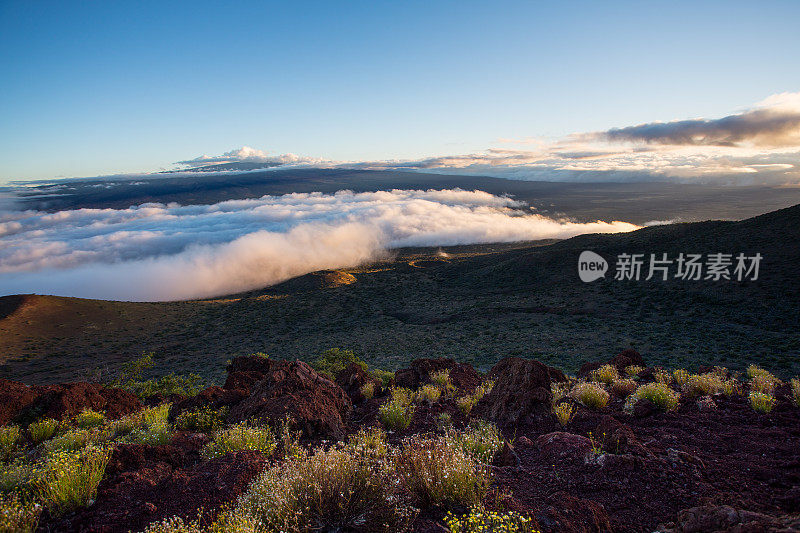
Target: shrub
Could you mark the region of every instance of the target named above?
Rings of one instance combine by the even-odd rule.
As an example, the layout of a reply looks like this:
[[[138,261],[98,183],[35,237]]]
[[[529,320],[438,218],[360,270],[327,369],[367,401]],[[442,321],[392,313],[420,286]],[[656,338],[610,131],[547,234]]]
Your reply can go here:
[[[450,369],[443,369],[438,371],[437,371],[430,374],[430,379],[432,384],[440,389],[443,393],[447,394],[454,389],[450,379]]]
[[[456,399],[456,404],[465,416],[469,415],[472,409],[484,396],[490,392],[494,384],[494,381],[486,381],[475,389],[472,394],[466,395]]]
[[[293,422],[291,418],[284,418],[280,424],[278,432],[278,437],[285,458],[293,458],[302,457],[304,450],[300,443],[301,431],[293,431],[292,426]]]
[[[388,387],[390,386],[395,375],[394,372],[378,369],[374,369],[371,373],[372,376],[381,381],[383,387]]]
[[[55,434],[59,426],[59,421],[52,419],[44,419],[40,421],[30,424],[28,428],[32,440],[35,444],[39,444],[53,437]]]
[[[18,425],[9,425],[0,427],[0,461],[5,461],[16,451],[17,445],[21,437],[21,431]]]
[[[796,378],[791,379],[791,389],[793,398],[796,405],[800,408],[800,381]]]
[[[670,385],[675,377],[663,369],[659,369],[654,372],[654,378],[655,382],[660,383],[666,385]]]
[[[102,447],[90,446],[79,452],[59,451],[53,453],[48,456],[42,469],[37,475],[36,484],[39,494],[52,514],[59,515],[75,510],[90,503],[95,497],[97,487],[103,476],[110,452]]]
[[[487,511],[477,505],[471,509],[469,513],[457,517],[450,512],[444,518],[445,525],[451,533],[489,533],[496,532],[519,533],[538,533],[531,518],[522,515],[513,511],[501,513]]]
[[[747,375],[750,379],[750,390],[765,393],[771,395],[776,387],[781,382],[775,376],[766,370],[755,365],[750,365],[747,370]]]
[[[76,429],[69,430],[62,434],[45,442],[43,446],[47,454],[62,451],[78,451],[93,443],[98,443],[102,440],[102,434],[96,429]]]
[[[124,442],[153,445],[167,444],[172,439],[172,427],[168,420],[171,404],[166,403],[154,407],[148,408],[113,422],[109,430],[115,437],[122,436]]]
[[[431,384],[425,384],[418,390],[416,395],[418,400],[431,404],[436,403],[439,399],[442,393],[442,389],[435,385]]]
[[[242,422],[229,428],[217,431],[214,435],[213,441],[209,443],[201,450],[201,454],[204,458],[209,459],[222,456],[235,451],[246,450],[258,451],[268,456],[272,454],[277,445],[276,439],[269,427],[255,426],[248,422]]]
[[[575,406],[567,402],[563,402],[554,407],[554,412],[559,422],[562,426],[566,426],[572,418],[574,414],[575,410]]]
[[[696,397],[716,394],[723,391],[725,383],[717,373],[710,372],[698,375],[690,375],[686,380],[682,386],[683,393],[690,397]]]
[[[475,420],[462,432],[452,431],[448,436],[475,460],[484,463],[490,463],[498,450],[502,447],[503,441],[500,433],[494,424],[483,420]]]
[[[142,373],[153,366],[153,353],[145,353],[141,357],[124,364],[117,376],[110,384],[113,387],[125,389],[143,398],[161,394],[167,396],[174,394],[186,396],[195,396],[203,386],[202,378],[196,374],[180,375],[173,373],[156,378],[152,378],[144,381],[140,380]]]
[[[631,394],[635,391],[637,387],[637,383],[632,379],[618,379],[611,384],[611,389],[616,395],[620,397],[625,398]]]
[[[763,413],[767,413],[771,412],[777,400],[770,394],[758,391],[751,391],[749,395],[749,400],[752,407],[756,412]]]
[[[636,365],[629,365],[631,366],[627,366],[624,370],[626,375],[632,378],[636,378],[644,369],[644,367]]]
[[[9,464],[4,464],[0,463],[0,493],[10,492],[16,490],[29,490],[28,486],[34,478],[34,470],[33,465],[23,459],[17,459]]]
[[[378,427],[373,427],[369,428],[362,428],[356,433],[350,436],[347,442],[347,448],[353,453],[358,456],[377,457],[383,457],[387,455],[388,448],[387,443],[387,436],[383,429]]]
[[[591,382],[583,382],[575,385],[570,392],[570,396],[583,405],[590,408],[601,408],[606,406],[609,400],[609,393],[599,384]]]
[[[184,521],[180,516],[173,516],[151,524],[142,533],[206,533],[207,530],[201,526],[197,520],[191,521]]]
[[[415,436],[406,440],[399,455],[397,467],[405,488],[425,507],[440,505],[461,506],[479,504],[487,493],[490,481],[490,475],[488,467],[474,460],[459,443],[447,438],[434,439]]]
[[[85,408],[74,418],[78,427],[83,429],[101,426],[105,421],[105,417],[104,413],[95,411],[87,408]]]
[[[374,397],[375,389],[375,383],[371,381],[366,383],[360,388],[360,392],[364,399],[369,400]]]
[[[31,501],[28,501],[16,492],[6,496],[0,494],[0,533],[33,533],[37,527],[41,510],[41,506]]]
[[[381,422],[390,429],[395,430],[403,430],[407,428],[411,421],[414,413],[413,398],[413,394],[410,390],[402,388],[394,388],[391,392],[391,397],[380,406],[378,415]]]
[[[612,364],[606,364],[592,372],[591,377],[593,381],[603,382],[601,383],[609,384],[620,378],[617,370]]]
[[[631,396],[631,406],[636,400],[645,399],[650,401],[658,408],[666,411],[676,409],[679,403],[680,394],[672,390],[668,385],[661,383],[651,383],[640,386]]]
[[[560,400],[568,395],[571,387],[568,382],[553,382],[550,387],[551,389],[551,406],[554,410]]]
[[[207,406],[181,412],[176,418],[175,425],[179,430],[188,430],[209,433],[217,430],[221,428],[228,409],[224,407],[220,409],[216,410]]]
[[[344,530],[385,531],[403,530],[412,517],[412,511],[405,503],[398,478],[387,457],[361,455],[341,444],[327,450],[319,449],[314,453],[296,460],[286,461],[263,472],[251,485],[248,490],[239,500],[235,510],[223,516],[222,520],[257,521],[264,531],[340,531]]]
[[[354,354],[353,350],[345,350],[338,348],[333,348],[323,352],[320,356],[312,365],[314,369],[332,379],[342,370],[352,363],[358,364],[366,372],[368,368],[366,363]]]
[[[684,369],[677,369],[673,371],[673,376],[676,383],[679,387],[683,387],[689,378],[690,373]]]

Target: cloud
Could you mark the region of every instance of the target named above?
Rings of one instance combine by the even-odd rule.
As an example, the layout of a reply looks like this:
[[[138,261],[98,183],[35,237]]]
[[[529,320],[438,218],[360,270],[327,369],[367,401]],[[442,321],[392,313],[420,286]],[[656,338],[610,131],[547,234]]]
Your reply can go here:
[[[332,195],[313,193],[228,201],[210,205],[192,206],[145,204],[127,209],[82,209],[48,213],[33,211],[6,213],[0,223],[0,294],[31,292],[121,300],[166,300],[215,296],[263,287],[316,270],[348,267],[381,258],[388,249],[406,246],[431,246],[560,238],[586,233],[631,231],[638,226],[618,221],[582,223],[550,219],[524,210],[524,206],[513,200],[478,191],[452,190],[398,190],[356,194],[345,190]]]
[[[308,164],[320,163],[322,159],[311,158],[297,155],[291,153],[271,155],[267,152],[246,146],[224,153],[218,156],[214,156],[202,155],[192,159],[176,162],[176,165],[188,166],[244,162],[249,163],[261,163],[275,165]]]

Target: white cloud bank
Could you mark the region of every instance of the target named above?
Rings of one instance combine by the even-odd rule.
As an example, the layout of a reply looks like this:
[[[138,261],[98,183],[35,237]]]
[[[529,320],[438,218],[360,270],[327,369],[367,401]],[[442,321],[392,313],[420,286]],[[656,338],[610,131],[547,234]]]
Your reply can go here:
[[[39,293],[109,299],[152,301],[216,296],[262,287],[316,270],[350,267],[382,257],[387,249],[405,246],[430,246],[513,241],[570,237],[578,234],[632,231],[638,227],[624,222],[573,223],[524,212],[516,201],[479,191],[455,190],[416,191],[398,190],[356,194],[345,190],[332,195],[313,193],[228,201],[210,205],[190,206],[149,204],[123,209],[82,209],[50,213],[26,211],[0,213],[0,294]]]

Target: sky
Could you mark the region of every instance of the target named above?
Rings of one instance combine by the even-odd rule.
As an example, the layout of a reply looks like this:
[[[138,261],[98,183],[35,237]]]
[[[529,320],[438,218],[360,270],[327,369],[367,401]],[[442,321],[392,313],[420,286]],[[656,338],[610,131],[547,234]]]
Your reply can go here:
[[[800,2],[415,2],[88,2],[0,1],[0,182],[164,170],[206,154],[208,160],[252,146],[250,154],[296,154],[300,161],[349,162],[416,161],[419,167],[464,169],[465,164],[440,164],[444,156],[490,156],[471,170],[508,166],[504,158],[524,159],[533,166],[511,168],[509,175],[536,180],[571,172],[619,170],[684,177],[764,174],[763,181],[797,181],[798,123],[794,118],[800,107],[800,31]],[[698,122],[653,129],[653,123],[695,119],[714,120],[734,116],[733,129],[745,125],[745,136],[730,129],[730,122]],[[596,154],[615,152],[622,146],[625,154],[600,157]],[[762,130],[749,131],[754,119]]]

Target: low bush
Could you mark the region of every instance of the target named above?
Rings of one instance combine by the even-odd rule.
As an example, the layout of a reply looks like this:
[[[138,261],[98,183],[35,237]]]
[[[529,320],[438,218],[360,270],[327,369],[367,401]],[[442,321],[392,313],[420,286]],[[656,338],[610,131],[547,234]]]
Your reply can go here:
[[[29,492],[29,486],[33,479],[35,471],[33,465],[24,458],[18,458],[12,462],[7,464],[0,463],[0,493],[5,493],[17,490]]]
[[[614,393],[621,398],[625,398],[634,392],[637,388],[637,384],[635,380],[631,379],[618,379],[611,384],[611,388]]]
[[[0,426],[0,461],[7,461],[10,456],[14,453],[21,438],[21,431],[19,426],[14,425]]]
[[[287,531],[296,532],[360,530],[365,531],[396,531],[405,529],[414,515],[400,488],[400,482],[387,456],[367,456],[357,453],[345,446],[337,445],[327,450],[319,449],[314,453],[295,460],[286,461],[263,472],[251,485],[248,490],[239,500],[236,509],[223,515],[221,521],[257,522],[261,527],[260,531]]]
[[[273,433],[269,427],[254,425],[248,422],[242,422],[228,428],[217,431],[214,435],[213,440],[203,447],[201,454],[204,458],[209,459],[222,456],[235,451],[247,450],[258,451],[268,456],[272,454],[277,446],[277,442]]]
[[[531,518],[512,511],[502,513],[491,511],[487,511],[481,507],[477,506],[471,509],[469,513],[457,517],[450,512],[444,518],[445,525],[451,533],[491,533],[495,532],[514,533],[538,533],[534,526],[534,522]]]
[[[620,378],[617,369],[612,364],[606,364],[593,371],[591,375],[591,380],[599,382],[609,384]]]
[[[67,431],[47,441],[43,444],[46,453],[51,453],[63,451],[79,451],[91,444],[98,444],[105,440],[104,434],[97,429],[75,429],[67,430]]]
[[[293,419],[289,418],[284,418],[280,423],[278,430],[278,440],[285,458],[294,458],[301,457],[305,451],[300,442],[302,431],[293,429]]]
[[[451,431],[447,436],[456,443],[475,460],[484,463],[491,463],[494,456],[503,444],[503,439],[499,431],[495,425],[484,420],[479,419],[471,422],[469,426],[462,431]]]
[[[675,369],[672,374],[673,377],[678,387],[683,387],[689,378],[690,373],[684,369]]]
[[[479,386],[470,394],[457,398],[456,403],[459,408],[465,416],[469,415],[472,409],[484,396],[490,392],[494,384],[494,381],[486,381]]]
[[[451,382],[449,369],[444,369],[442,370],[436,371],[430,374],[430,380],[433,385],[437,387],[445,394],[449,394],[454,388]]]
[[[413,399],[413,394],[410,390],[403,388],[392,389],[390,398],[379,407],[378,415],[381,422],[388,428],[394,430],[403,430],[408,427],[413,417],[414,412]]]
[[[800,382],[797,378],[793,378],[790,383],[791,387],[792,395],[796,406],[800,407]]]
[[[387,436],[384,430],[378,427],[372,427],[368,428],[362,428],[356,433],[349,437],[347,443],[347,448],[353,453],[358,456],[377,457],[383,457],[387,455],[388,448],[387,441]]]
[[[27,499],[15,492],[8,495],[4,495],[0,494],[0,533],[32,533],[36,530],[41,512],[41,506]]]
[[[673,410],[678,407],[680,397],[679,393],[671,389],[668,385],[661,383],[651,383],[640,386],[629,398],[629,404],[632,408],[636,401],[643,399],[649,400],[656,408],[666,411]]]
[[[381,381],[383,387],[390,387],[395,376],[394,372],[379,369],[375,369],[371,371],[371,375],[375,378]]]
[[[351,350],[335,348],[324,351],[317,360],[311,366],[320,373],[334,380],[338,373],[352,363],[356,363],[366,372],[369,366]]]
[[[451,439],[414,436],[405,441],[397,460],[397,468],[405,488],[412,494],[423,507],[442,505],[449,506],[471,506],[479,504],[487,493],[490,482],[490,474],[489,467],[478,462],[458,443]]]
[[[780,384],[780,380],[768,371],[756,365],[750,365],[747,369],[746,373],[749,379],[750,390],[763,393],[770,395],[773,393],[776,386]]]
[[[667,385],[671,384],[675,378],[674,374],[671,374],[667,371],[662,369],[658,369],[653,374],[655,382],[660,383]],[[680,375],[683,377],[683,374]]]
[[[426,402],[432,404],[436,403],[440,398],[442,393],[442,389],[437,386],[433,384],[426,384],[421,387],[417,390],[416,396],[418,401]]]
[[[590,408],[597,409],[605,407],[610,399],[609,393],[603,387],[597,383],[591,382],[582,382],[575,385],[570,392],[570,396],[578,402],[583,405]]]
[[[216,410],[206,406],[181,412],[176,418],[175,423],[176,428],[180,430],[187,430],[208,433],[214,432],[222,427],[225,418],[227,414],[228,409],[224,407]]]
[[[767,393],[753,390],[749,394],[749,400],[752,408],[757,412],[765,414],[771,412],[777,400],[771,395]]]
[[[61,515],[87,505],[95,498],[97,487],[103,476],[109,455],[109,450],[103,447],[90,446],[78,452],[57,451],[50,454],[37,474],[35,483],[38,493],[50,512],[55,515]]]
[[[59,421],[52,419],[44,419],[30,424],[28,428],[31,438],[34,444],[39,444],[52,438],[58,429],[59,425]]]
[[[725,387],[725,381],[716,373],[711,372],[698,375],[694,374],[688,376],[681,388],[683,393],[689,397],[696,397],[716,394],[722,392]]]
[[[169,419],[170,404],[166,403],[154,407],[148,408],[113,422],[110,426],[110,432],[116,437],[122,436],[122,441],[130,443],[153,445],[167,444],[171,439],[173,431]]]
[[[570,403],[563,402],[554,407],[554,414],[563,428],[569,423],[573,416],[575,412],[575,406]]]
[[[163,376],[142,381],[141,376],[145,371],[153,366],[153,353],[146,353],[140,357],[124,364],[115,378],[109,384],[110,386],[127,390],[143,398],[158,395],[168,396],[175,394],[185,396],[194,396],[201,390],[203,383],[201,376],[193,373],[182,375],[172,373]]]
[[[105,417],[104,413],[95,411],[91,409],[85,408],[79,414],[75,416],[75,421],[78,428],[84,429],[98,427],[103,425],[105,421]]]
[[[374,382],[370,381],[361,386],[360,392],[364,399],[369,400],[374,397],[375,391],[376,386]]]
[[[625,368],[624,371],[626,375],[632,378],[636,378],[644,369],[644,367],[636,365],[630,365]]]

